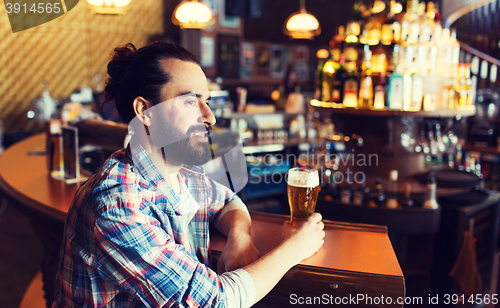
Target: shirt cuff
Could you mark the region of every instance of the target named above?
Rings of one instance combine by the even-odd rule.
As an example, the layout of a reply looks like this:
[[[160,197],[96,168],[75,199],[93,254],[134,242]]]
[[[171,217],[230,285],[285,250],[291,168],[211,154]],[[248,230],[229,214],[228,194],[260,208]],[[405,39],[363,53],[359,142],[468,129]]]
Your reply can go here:
[[[256,297],[256,288],[253,279],[249,273],[241,268],[230,272],[226,272],[219,276],[221,280],[226,300],[226,307],[246,308],[250,307],[255,303]]]

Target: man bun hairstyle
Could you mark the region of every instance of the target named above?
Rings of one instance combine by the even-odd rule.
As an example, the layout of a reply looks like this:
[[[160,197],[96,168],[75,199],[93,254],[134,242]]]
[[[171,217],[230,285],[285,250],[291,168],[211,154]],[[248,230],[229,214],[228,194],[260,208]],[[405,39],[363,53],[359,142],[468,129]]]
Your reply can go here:
[[[125,123],[129,123],[136,115],[133,109],[133,102],[139,95],[155,105],[161,102],[161,89],[171,79],[171,75],[162,68],[161,60],[173,58],[185,61],[199,64],[199,60],[191,53],[182,47],[176,44],[163,42],[157,42],[138,49],[131,43],[115,48],[113,56],[107,67],[109,77],[106,82],[105,91],[106,102],[113,101],[120,116]]]

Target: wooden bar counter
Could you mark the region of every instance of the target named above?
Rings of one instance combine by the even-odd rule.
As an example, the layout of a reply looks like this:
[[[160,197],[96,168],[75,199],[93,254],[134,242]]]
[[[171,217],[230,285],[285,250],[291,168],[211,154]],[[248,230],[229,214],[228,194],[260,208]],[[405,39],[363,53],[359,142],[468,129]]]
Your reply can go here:
[[[387,228],[383,226],[356,224],[331,221],[325,221],[326,236],[324,245],[316,254],[291,269],[271,292],[254,307],[285,307],[306,304],[313,306],[332,306],[399,307],[403,306],[405,287],[403,275],[387,234]],[[24,210],[46,249],[42,269],[46,302],[49,307],[53,299],[53,283],[65,218],[78,184],[67,184],[63,181],[52,178],[47,171],[44,150],[45,136],[41,134],[26,139],[8,148],[0,157],[0,190],[9,201]],[[282,239],[282,223],[290,218],[286,216],[252,212],[252,234],[255,243],[261,254],[265,254],[279,244]],[[216,259],[225,245],[225,237],[213,230],[211,248]]]

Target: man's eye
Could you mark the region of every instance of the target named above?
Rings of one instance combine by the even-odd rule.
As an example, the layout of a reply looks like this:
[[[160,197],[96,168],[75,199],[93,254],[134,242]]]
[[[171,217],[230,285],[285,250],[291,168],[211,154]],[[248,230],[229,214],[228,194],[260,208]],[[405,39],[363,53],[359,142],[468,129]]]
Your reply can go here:
[[[193,99],[194,100],[190,100],[186,101],[186,104],[191,105],[193,106],[197,104],[197,100]]]

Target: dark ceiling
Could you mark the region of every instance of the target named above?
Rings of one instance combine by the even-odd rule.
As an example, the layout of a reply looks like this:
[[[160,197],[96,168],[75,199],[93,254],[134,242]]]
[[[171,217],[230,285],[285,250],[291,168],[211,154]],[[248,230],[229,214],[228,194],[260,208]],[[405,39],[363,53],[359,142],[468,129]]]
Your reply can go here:
[[[262,18],[243,18],[244,22],[244,40],[253,40],[284,43],[291,42],[298,42],[299,40],[292,40],[282,32],[284,22],[292,14],[298,11],[300,7],[300,0],[255,0],[262,5]],[[320,35],[312,40],[300,40],[304,45],[315,46],[320,46],[327,45],[335,33],[338,25],[345,25],[352,15],[351,11],[355,0],[305,0],[305,6],[307,11],[315,15],[321,26],[322,31]],[[170,20],[173,10],[182,0],[164,0],[166,8],[165,13],[165,27],[166,35],[179,42],[179,27],[172,25]],[[240,1],[248,2],[254,0],[224,0],[239,5]]]
[[[282,33],[283,24],[290,15],[299,10],[300,6],[300,0],[262,0],[263,4],[263,17],[258,19],[244,18],[244,39],[249,40],[260,40],[274,42],[289,42],[293,41]],[[313,39],[310,43],[306,40],[307,44],[318,45],[326,45],[336,32],[337,26],[344,25],[352,18],[352,9],[354,0],[305,0],[305,4],[306,10],[316,16],[321,26],[322,31],[320,35]]]

